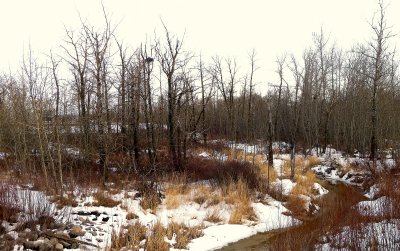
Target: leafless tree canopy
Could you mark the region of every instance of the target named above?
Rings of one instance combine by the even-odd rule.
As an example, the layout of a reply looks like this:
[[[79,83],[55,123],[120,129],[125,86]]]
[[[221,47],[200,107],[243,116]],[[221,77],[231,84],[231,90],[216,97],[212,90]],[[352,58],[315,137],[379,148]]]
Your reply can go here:
[[[116,27],[104,12],[104,26],[100,29],[81,19],[81,29],[73,30],[65,26],[65,35],[59,50],[46,52],[47,61],[43,62],[36,59],[34,50],[30,48],[24,54],[21,67],[17,74],[2,74],[0,81],[0,139],[1,149],[13,154],[23,170],[42,174],[48,187],[54,181],[64,182],[66,169],[82,164],[98,166],[106,183],[108,176],[107,170],[119,160],[118,167],[125,171],[143,175],[168,171],[184,172],[192,145],[208,144],[209,139],[223,138],[231,142],[260,142],[267,146],[270,166],[272,161],[272,141],[284,141],[290,143],[292,156],[297,152],[304,152],[314,146],[320,146],[323,152],[329,145],[351,154],[357,151],[374,161],[382,156],[381,150],[390,148],[396,158],[400,145],[400,109],[399,61],[395,49],[390,46],[394,33],[385,18],[385,5],[379,1],[379,10],[370,23],[372,37],[369,41],[355,45],[351,51],[343,51],[322,29],[313,35],[313,42],[299,58],[289,54],[276,58],[276,73],[279,80],[275,83],[256,82],[255,77],[262,69],[257,66],[259,58],[255,50],[248,53],[248,61],[240,65],[235,58],[217,56],[205,58],[185,46],[185,36],[172,34],[163,22],[164,30],[150,41],[137,45],[128,45],[116,36]],[[266,86],[269,92],[263,95],[256,91],[256,86]]]

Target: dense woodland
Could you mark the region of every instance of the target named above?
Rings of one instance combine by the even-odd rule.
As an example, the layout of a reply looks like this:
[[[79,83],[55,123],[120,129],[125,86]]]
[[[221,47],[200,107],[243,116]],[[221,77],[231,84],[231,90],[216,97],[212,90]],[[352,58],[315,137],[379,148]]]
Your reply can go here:
[[[374,160],[385,157],[384,152],[390,149],[395,159],[400,140],[400,87],[398,54],[392,45],[397,38],[385,18],[385,9],[383,5],[369,24],[371,28],[371,40],[358,42],[348,51],[333,42],[334,34],[328,36],[323,29],[313,35],[313,42],[299,58],[289,54],[277,57],[275,73],[279,80],[275,83],[255,82],[255,77],[262,69],[257,64],[256,49],[248,54],[248,61],[239,65],[234,58],[217,56],[205,58],[185,46],[184,36],[172,34],[164,23],[164,31],[151,41],[138,45],[126,44],[116,36],[116,27],[104,11],[104,26],[100,29],[83,20],[79,30],[65,29],[65,37],[56,51],[43,52],[47,60],[39,60],[38,53],[30,48],[23,55],[20,69],[12,73],[2,73],[0,79],[0,149],[13,157],[20,172],[41,174],[47,186],[55,181],[62,183],[69,169],[96,164],[106,181],[108,168],[118,164],[118,168],[144,175],[172,170],[183,172],[192,146],[198,144],[208,144],[213,139],[262,144],[272,151],[272,142],[279,141],[288,142],[293,152],[305,153],[308,148],[319,146],[324,152],[328,145],[354,155],[355,151]],[[265,95],[255,92],[256,86],[264,85],[268,91]],[[239,75],[239,68],[246,69],[246,74]]]

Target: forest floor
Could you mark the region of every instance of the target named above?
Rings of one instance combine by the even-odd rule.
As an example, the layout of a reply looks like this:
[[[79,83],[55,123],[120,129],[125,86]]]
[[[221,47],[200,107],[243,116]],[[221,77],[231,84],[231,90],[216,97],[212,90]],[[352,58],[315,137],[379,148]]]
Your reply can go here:
[[[394,175],[374,177],[368,168],[368,161],[358,157],[346,157],[340,152],[328,147],[326,154],[318,154],[318,149],[311,149],[308,156],[296,155],[296,173],[294,179],[290,180],[290,154],[274,153],[274,167],[268,168],[263,147],[225,142],[222,149],[199,147],[190,151],[196,160],[191,168],[199,168],[204,176],[195,178],[189,173],[160,176],[156,182],[132,180],[119,175],[119,180],[110,181],[103,186],[77,184],[62,196],[50,195],[37,188],[36,184],[14,179],[15,172],[2,171],[0,192],[2,222],[0,229],[0,250],[64,250],[214,250],[257,234],[278,229],[294,229],[315,218],[324,210],[328,212],[327,195],[332,193],[332,184],[340,183],[357,190],[358,197],[349,193],[343,195],[356,198],[345,211],[353,211],[351,218],[358,220],[322,229],[319,235],[313,237],[310,245],[317,250],[337,250],[356,248],[376,250],[400,248],[400,220],[398,210],[399,192],[393,191],[393,187],[398,185]],[[378,163],[379,171],[396,168],[390,157]],[[210,172],[210,163],[218,163],[217,178],[209,177],[204,173]],[[277,143],[273,146],[284,151],[285,143]],[[342,217],[331,213],[328,218]],[[1,159],[7,159],[7,154],[0,154]],[[244,171],[255,167],[253,172]],[[334,208],[340,213],[341,208]]]

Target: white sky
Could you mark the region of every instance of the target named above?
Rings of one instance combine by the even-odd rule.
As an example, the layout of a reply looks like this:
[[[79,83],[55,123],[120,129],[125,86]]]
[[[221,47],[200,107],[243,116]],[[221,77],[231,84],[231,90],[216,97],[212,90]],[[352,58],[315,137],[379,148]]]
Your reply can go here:
[[[225,0],[141,0],[103,0],[104,4],[114,23],[120,23],[117,32],[118,36],[134,48],[148,37],[153,35],[155,30],[161,31],[160,17],[164,20],[171,32],[181,36],[186,29],[185,41],[186,49],[203,54],[205,58],[216,55],[237,57],[241,71],[247,71],[247,53],[254,48],[257,52],[258,64],[260,68],[256,74],[256,79],[259,83],[258,88],[263,89],[267,82],[274,82],[276,78],[275,67],[275,58],[284,53],[294,53],[299,57],[305,48],[312,45],[312,32],[319,32],[322,26],[326,34],[330,34],[330,41],[335,42],[346,50],[350,45],[367,40],[371,34],[368,24],[378,7],[377,0],[249,0],[245,1]],[[102,24],[102,9],[100,0],[25,0],[0,0],[0,29],[2,33],[0,40],[0,71],[15,70],[22,57],[23,48],[27,49],[29,41],[33,50],[37,52],[47,53],[50,49],[57,50],[65,35],[64,27],[78,27],[79,23],[78,12],[93,25]],[[394,33],[400,33],[400,1],[392,0],[387,10],[389,24],[393,25]],[[393,39],[393,43],[400,44],[400,35]]]

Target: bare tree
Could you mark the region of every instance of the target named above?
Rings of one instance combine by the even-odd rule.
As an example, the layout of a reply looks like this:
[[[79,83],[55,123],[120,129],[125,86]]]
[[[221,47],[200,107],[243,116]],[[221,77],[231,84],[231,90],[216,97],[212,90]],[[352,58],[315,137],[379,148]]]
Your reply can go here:
[[[216,81],[216,86],[220,93],[222,97],[225,107],[227,114],[227,123],[225,126],[225,135],[229,135],[231,140],[235,140],[236,136],[235,127],[235,117],[234,96],[236,91],[235,89],[235,85],[237,81],[236,77],[238,69],[237,65],[236,60],[229,58],[224,60],[228,76],[225,79],[225,70],[223,66],[223,60],[217,56],[213,58],[214,63],[212,71],[213,77]]]
[[[316,86],[316,94],[321,96],[321,100],[319,104],[319,110],[317,118],[317,125],[316,130],[317,138],[316,136],[318,149],[319,152],[320,136],[320,129],[322,124],[323,130],[323,143],[322,152],[325,153],[327,146],[328,142],[328,134],[329,114],[330,116],[329,108],[327,103],[328,97],[328,86],[327,82],[328,72],[330,66],[325,52],[329,39],[330,38],[326,38],[325,34],[322,27],[320,33],[314,33],[314,43],[316,47],[316,51],[318,68]]]
[[[178,127],[177,120],[177,108],[179,97],[183,94],[182,81],[180,81],[178,72],[181,71],[190,59],[190,55],[185,55],[182,50],[183,40],[180,40],[171,35],[164,23],[165,40],[164,44],[158,41],[156,48],[156,54],[162,70],[167,80],[167,108],[168,112],[167,119],[168,134],[169,150],[172,161],[176,171],[183,171],[182,160],[179,158],[180,154],[178,151],[177,138],[177,131]]]
[[[283,92],[283,83],[285,82],[284,75],[284,68],[286,61],[286,55],[284,55],[279,58],[278,57],[276,61],[277,65],[277,69],[276,72],[278,73],[279,77],[279,81],[278,88],[277,93],[278,91],[277,97],[275,111],[274,117],[273,136],[276,140],[278,136],[278,122],[281,122],[281,115],[282,117],[281,110],[281,103]]]
[[[63,180],[62,159],[62,149],[60,137],[60,113],[60,80],[58,74],[58,67],[61,61],[60,59],[56,60],[53,55],[51,51],[50,53],[51,69],[54,83],[56,86],[56,101],[55,114],[53,123],[55,139],[57,143],[56,145],[57,157],[57,163],[59,174],[59,181],[61,185],[60,188],[60,193],[62,196],[63,192]]]
[[[55,167],[49,144],[48,134],[44,124],[45,120],[45,110],[47,94],[46,91],[49,75],[48,68],[44,67],[38,63],[36,59],[33,57],[31,48],[29,46],[29,54],[26,60],[24,56],[22,72],[23,70],[22,80],[27,86],[32,109],[34,115],[35,133],[37,136],[37,141],[42,172],[44,177],[45,187],[50,188],[50,178],[52,178],[54,182],[57,178]],[[48,163],[50,166],[50,175],[48,171]],[[55,184],[58,188],[58,183]]]
[[[120,62],[119,69],[119,86],[118,90],[121,97],[121,109],[120,113],[121,119],[121,132],[124,136],[127,132],[127,127],[126,129],[127,123],[126,118],[127,110],[126,112],[127,98],[127,93],[126,95],[127,87],[128,67],[130,63],[131,59],[131,57],[127,57],[126,48],[123,44],[116,39],[115,40],[115,41],[118,47],[118,53]],[[125,143],[123,143],[123,147],[125,151]]]
[[[74,78],[79,101],[78,105],[79,109],[79,115],[81,119],[81,132],[83,132],[83,153],[84,159],[88,159],[89,143],[90,124],[89,115],[89,107],[86,101],[87,96],[89,100],[88,89],[88,80],[87,73],[88,75],[89,51],[89,38],[83,33],[79,33],[77,37],[75,32],[65,28],[67,38],[65,41],[66,46],[62,45],[62,47],[67,55],[63,59],[70,65]]]
[[[128,129],[129,141],[129,150],[131,154],[132,164],[135,170],[137,170],[140,155],[139,138],[139,132],[140,110],[140,96],[141,88],[140,84],[141,80],[140,68],[141,68],[139,63],[130,61],[132,62],[128,66],[128,78],[127,76],[128,86],[129,110],[128,112],[129,116],[129,125]]]
[[[104,132],[105,126],[105,122],[109,123],[109,116],[107,107],[108,105],[107,99],[108,93],[107,75],[108,55],[110,44],[113,32],[110,23],[103,7],[105,26],[104,30],[100,31],[96,31],[94,27],[90,27],[90,26],[82,22],[83,29],[88,40],[90,52],[89,56],[90,68],[94,81],[96,89],[96,106],[95,110],[97,125],[96,123],[99,143],[98,141],[98,151],[100,160],[100,164],[103,168],[103,177],[105,182],[107,179],[107,137]],[[103,118],[106,112],[107,118]]]
[[[370,26],[373,31],[373,38],[368,44],[368,48],[363,48],[357,51],[367,58],[370,69],[366,76],[372,81],[371,110],[371,127],[370,150],[370,158],[373,162],[373,170],[376,166],[377,148],[378,148],[377,141],[377,95],[378,89],[382,87],[387,73],[385,66],[390,58],[390,56],[388,40],[394,36],[390,26],[388,26],[386,19],[386,7],[382,0],[379,0],[379,9],[377,17],[374,16],[370,24]]]
[[[292,107],[292,114],[291,116],[292,118],[290,134],[291,133],[290,139],[290,143],[292,147],[291,152],[290,162],[291,172],[290,178],[293,180],[295,175],[295,157],[297,140],[297,136],[299,128],[298,127],[299,122],[298,105],[299,91],[300,91],[302,79],[302,73],[294,56],[292,55],[291,59],[292,63],[290,67],[291,71],[292,71],[295,82],[295,90],[293,103]]]
[[[147,151],[151,167],[151,170],[155,171],[156,159],[156,149],[155,130],[154,125],[153,102],[153,89],[151,83],[151,75],[153,68],[153,64],[154,60],[152,55],[153,49],[148,50],[146,45],[140,47],[139,54],[139,64],[141,68],[142,74],[142,91],[141,95],[143,100],[144,109],[144,114],[146,127],[146,131],[148,147]]]
[[[254,80],[254,75],[255,71],[259,68],[256,65],[256,51],[253,49],[251,53],[249,55],[251,70],[250,68],[249,87],[249,93],[248,108],[247,131],[247,136],[252,142],[254,139],[254,131],[253,124],[254,126],[253,117],[253,105],[254,85],[255,87]]]
[[[211,99],[213,91],[214,91],[214,77],[213,79],[210,73],[209,75],[206,69],[205,69],[203,60],[202,59],[201,55],[200,54],[200,59],[198,63],[198,67],[197,67],[199,74],[201,93],[201,110],[195,124],[195,130],[197,123],[198,125],[201,119],[201,130],[204,144],[207,144],[207,129],[208,131],[206,124],[206,109],[207,105]],[[209,85],[207,86],[206,83],[208,81],[210,81]],[[207,88],[208,86],[208,92],[207,92]]]

